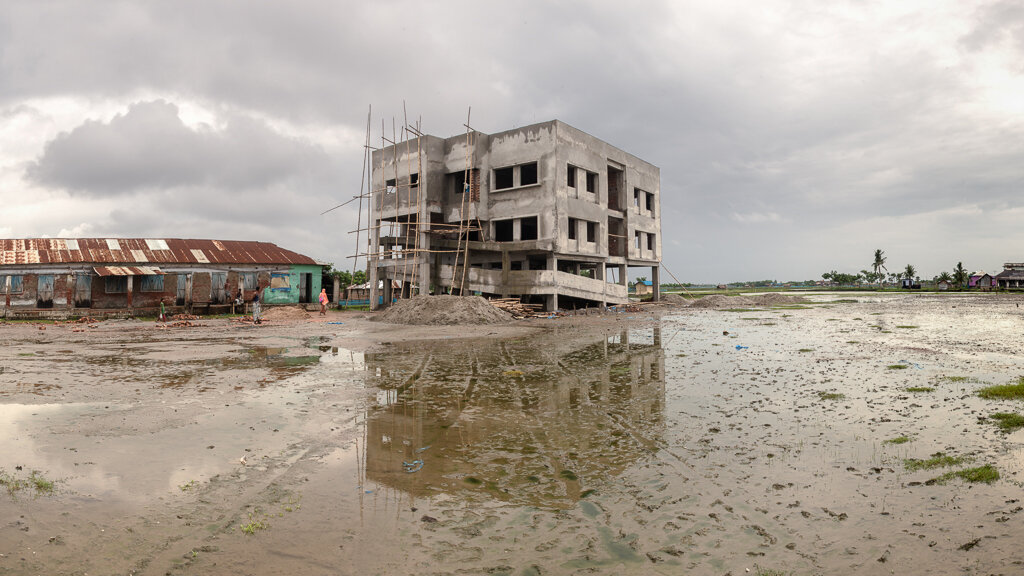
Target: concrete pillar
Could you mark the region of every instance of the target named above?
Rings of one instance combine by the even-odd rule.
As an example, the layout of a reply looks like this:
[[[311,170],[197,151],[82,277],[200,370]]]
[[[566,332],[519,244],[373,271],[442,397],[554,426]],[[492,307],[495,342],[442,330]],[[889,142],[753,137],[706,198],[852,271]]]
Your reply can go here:
[[[595,271],[595,279],[605,281],[606,277],[606,265],[603,261],[597,264]]]
[[[74,300],[73,296],[75,277],[71,274],[67,274],[65,283],[66,299],[66,309],[70,310],[74,308]]]
[[[340,280],[338,277],[334,277],[333,282],[333,292],[336,306],[343,298],[342,297],[340,285]]]
[[[383,303],[384,308],[390,307],[392,303],[394,298],[393,291],[393,286],[392,281],[386,277],[384,278]]]
[[[627,269],[626,265],[618,265],[618,283],[621,285],[627,285],[628,281],[627,274]]]
[[[378,286],[379,282],[378,269],[372,261],[368,271],[369,293],[370,310],[376,310],[381,307],[377,300],[380,294]]]
[[[130,275],[127,278],[127,306],[130,311],[133,306],[133,280],[134,276]]]
[[[10,275],[6,275],[4,285],[5,283],[4,293],[5,291],[5,309],[9,309],[11,305],[11,300],[10,295],[12,279]]]
[[[652,301],[656,302],[660,301],[660,265],[654,265],[651,270],[652,276],[652,282],[653,294]]]
[[[193,273],[188,273],[186,277],[185,294],[185,302],[184,304],[189,310],[192,302],[192,283]],[[241,280],[239,288],[241,289]],[[230,295],[232,298],[233,300],[233,295]]]
[[[545,311],[550,312],[555,312],[558,308],[558,294],[550,294],[545,296]]]
[[[557,259],[554,254],[548,254],[547,258],[546,270],[557,271]]]
[[[502,298],[506,298],[511,297],[507,287],[510,285],[510,255],[508,250],[502,250],[502,276],[501,283],[502,283],[500,291],[502,295]]]

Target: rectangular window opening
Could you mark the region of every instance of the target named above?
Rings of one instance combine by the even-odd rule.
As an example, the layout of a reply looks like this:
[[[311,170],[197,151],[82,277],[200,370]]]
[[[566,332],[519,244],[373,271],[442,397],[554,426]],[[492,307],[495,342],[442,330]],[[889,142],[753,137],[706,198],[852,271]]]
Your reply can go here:
[[[652,193],[647,193],[646,196],[646,209],[651,212],[653,212],[654,196]]]
[[[141,275],[140,291],[145,292],[164,292],[164,275]]]
[[[246,272],[241,274],[243,282],[243,286],[244,290],[257,290],[257,272]]]
[[[587,192],[597,193],[598,185],[598,174],[591,172],[587,172],[586,188]]]
[[[6,287],[8,277],[10,282],[10,293],[15,294],[23,292],[23,277],[20,275],[12,275],[8,276],[0,276],[0,295],[6,292],[7,288]]]
[[[514,186],[513,179],[513,167],[507,167],[494,170],[495,182],[494,189],[499,190],[512,188]]]
[[[495,241],[500,242],[509,242],[513,240],[513,220],[510,219],[506,220],[500,220],[494,221]]]
[[[638,208],[639,210],[640,205],[640,201],[639,197],[641,192],[638,188],[634,188],[634,194],[633,192],[634,202],[634,206]]]
[[[535,216],[521,219],[521,240],[534,240],[538,239],[538,218]]]
[[[641,232],[637,231],[635,231],[634,241],[635,247],[638,251],[640,249],[641,245]]]
[[[105,293],[110,294],[119,294],[127,292],[127,276],[107,276],[105,279]]]
[[[524,186],[536,184],[538,183],[538,166],[536,162],[520,165],[520,186]]]
[[[397,181],[394,179],[388,179],[385,184],[386,186],[386,193],[389,194],[395,192],[397,185]]]
[[[418,185],[418,173],[415,173],[410,175],[410,188],[416,188]]]
[[[568,240],[575,240],[577,237],[577,231],[578,223],[577,219],[573,218],[568,218]]]
[[[596,242],[598,225],[597,222],[593,222],[587,221],[587,242],[590,243]]]
[[[576,188],[576,174],[577,168],[571,165],[567,165],[567,186],[570,188]]]
[[[647,249],[651,251],[655,250],[655,235],[653,234],[647,234]]]

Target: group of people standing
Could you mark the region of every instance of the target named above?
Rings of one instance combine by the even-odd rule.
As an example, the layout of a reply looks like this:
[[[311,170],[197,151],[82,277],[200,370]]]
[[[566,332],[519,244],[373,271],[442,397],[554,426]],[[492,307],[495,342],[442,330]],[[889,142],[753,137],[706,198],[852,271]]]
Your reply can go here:
[[[252,304],[252,317],[254,324],[261,324],[261,288],[257,288],[254,292],[251,302]],[[320,316],[326,316],[327,306],[329,303],[329,299],[326,293],[326,289],[322,289],[318,299],[320,304]],[[236,300],[236,304],[241,304],[243,300],[243,292],[239,288]]]

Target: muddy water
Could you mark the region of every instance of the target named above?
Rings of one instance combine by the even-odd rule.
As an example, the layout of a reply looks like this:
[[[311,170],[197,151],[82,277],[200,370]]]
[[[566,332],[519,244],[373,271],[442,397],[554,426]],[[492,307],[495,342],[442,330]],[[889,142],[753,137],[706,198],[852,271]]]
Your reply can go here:
[[[841,303],[835,294],[815,296],[809,306],[731,311],[679,309],[658,317],[640,314],[620,327],[564,328],[557,321],[540,337],[481,342],[454,340],[389,345],[384,352],[359,354],[334,345],[330,334],[238,340],[228,334],[182,340],[112,336],[86,350],[27,337],[7,338],[0,349],[0,471],[21,479],[32,469],[58,481],[52,496],[23,489],[0,499],[0,574],[239,574],[584,574],[742,574],[767,569],[797,574],[1024,573],[1021,478],[1024,432],[1004,434],[983,417],[995,412],[1024,411],[1017,402],[980,400],[974,392],[988,383],[1008,383],[1024,373],[1019,355],[1024,318],[1015,298],[948,295],[849,295]],[[945,472],[984,464],[995,465],[1002,477],[993,484],[925,483]],[[969,459],[957,468],[908,472],[902,461],[940,452]]]

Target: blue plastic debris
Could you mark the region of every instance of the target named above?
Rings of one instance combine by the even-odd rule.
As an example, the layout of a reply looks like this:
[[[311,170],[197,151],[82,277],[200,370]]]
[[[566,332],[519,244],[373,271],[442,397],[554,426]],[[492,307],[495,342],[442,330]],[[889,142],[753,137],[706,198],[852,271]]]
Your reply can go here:
[[[747,346],[736,345],[735,348],[737,350],[742,350],[750,348]]]
[[[340,325],[344,324],[344,322],[327,322],[327,324]]]
[[[424,462],[418,459],[411,462],[403,462],[403,467],[407,473],[413,473],[418,471],[423,468]]]

